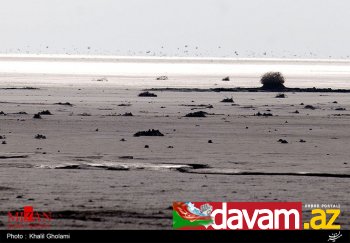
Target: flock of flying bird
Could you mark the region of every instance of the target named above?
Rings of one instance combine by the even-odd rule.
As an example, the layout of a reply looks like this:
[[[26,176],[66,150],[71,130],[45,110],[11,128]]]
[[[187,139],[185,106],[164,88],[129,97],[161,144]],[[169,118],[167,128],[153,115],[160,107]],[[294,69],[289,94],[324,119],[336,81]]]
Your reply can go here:
[[[106,50],[94,49],[90,46],[87,46],[85,51],[84,49],[82,52],[81,48],[71,48],[73,49],[64,48],[57,53],[63,54],[72,55],[86,54],[107,55],[117,55],[140,56],[158,56],[162,57],[171,56],[187,56],[204,57],[211,56],[210,53],[216,51],[212,50],[210,51],[208,50],[200,51],[198,46],[194,46],[192,49],[189,45],[185,45],[182,47],[177,47],[176,50],[164,51],[164,46],[161,46],[161,51],[153,51],[149,50],[143,51],[136,51]],[[218,55],[224,57],[276,57],[303,58],[307,57],[316,58],[319,56],[315,53],[311,52],[305,53],[302,55],[293,54],[288,52],[284,52],[284,54],[278,54],[271,51],[269,52],[265,51],[261,53],[260,52],[248,51],[239,53],[238,51],[231,51],[228,55],[227,51],[222,51],[227,55]],[[28,50],[31,48],[28,46],[24,49],[17,48],[12,48],[5,50],[4,54],[33,54],[33,52]],[[57,54],[52,52],[48,45],[43,47],[39,47],[35,53],[40,54]],[[220,45],[212,49],[222,49]],[[339,58],[349,58],[350,56],[348,55]],[[328,58],[332,58],[334,56],[329,55]]]

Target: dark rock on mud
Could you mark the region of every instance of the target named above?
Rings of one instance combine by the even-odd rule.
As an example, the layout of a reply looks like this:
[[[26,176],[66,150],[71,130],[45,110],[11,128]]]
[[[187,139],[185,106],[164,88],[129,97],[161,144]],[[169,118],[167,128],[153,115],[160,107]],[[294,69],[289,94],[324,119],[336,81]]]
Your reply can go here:
[[[157,97],[157,95],[153,93],[146,91],[147,92],[143,92],[138,95],[140,97]]]
[[[221,100],[221,102],[226,103],[234,103],[233,98],[223,98],[225,99]]]
[[[35,119],[42,119],[41,115],[39,113],[37,114],[36,114],[32,117]]]
[[[121,115],[122,116],[132,116],[134,115],[130,112],[127,112]]]
[[[45,110],[38,113],[40,115],[52,115],[52,114],[49,110]]]
[[[288,141],[284,139],[280,139],[277,141],[283,144],[287,144],[288,142]]]
[[[314,106],[310,105],[306,105],[304,108],[304,109],[308,109],[315,110],[316,108]]]
[[[286,98],[286,95],[282,93],[280,94],[278,94],[274,97],[277,98]]]
[[[198,112],[189,113],[184,116],[186,117],[207,117],[205,116],[209,113],[202,111],[196,111]]]
[[[46,136],[41,134],[37,134],[36,136],[35,134],[35,139],[46,139]]]
[[[257,112],[259,113],[254,114],[254,116],[265,116],[263,117],[273,116],[273,114],[271,113],[263,113]]]
[[[134,137],[147,136],[164,136],[164,134],[163,134],[158,130],[152,129],[147,130],[149,131],[140,131],[134,134]]]
[[[67,102],[61,103],[63,102],[54,103],[57,105],[69,106],[73,106],[71,103]]]

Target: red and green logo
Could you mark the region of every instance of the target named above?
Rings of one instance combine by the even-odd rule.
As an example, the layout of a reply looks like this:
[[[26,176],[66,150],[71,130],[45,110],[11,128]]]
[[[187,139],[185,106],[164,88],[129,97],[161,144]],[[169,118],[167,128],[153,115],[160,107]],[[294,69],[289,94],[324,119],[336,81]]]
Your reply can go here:
[[[212,217],[210,216],[213,208],[210,204],[204,204],[199,208],[196,207],[196,205],[190,202],[173,202],[173,229],[180,229],[184,230],[189,229],[194,229],[207,228],[213,221]]]

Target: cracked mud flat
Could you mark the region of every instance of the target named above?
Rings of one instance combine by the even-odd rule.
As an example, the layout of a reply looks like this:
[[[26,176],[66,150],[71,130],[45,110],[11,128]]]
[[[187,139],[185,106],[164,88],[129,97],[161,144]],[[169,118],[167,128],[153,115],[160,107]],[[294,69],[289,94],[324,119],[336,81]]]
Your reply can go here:
[[[157,97],[137,97],[143,89],[97,86],[95,87],[59,87],[41,86],[37,89],[0,89],[0,110],[7,115],[0,115],[0,150],[0,228],[6,228],[7,212],[20,210],[26,205],[32,205],[37,211],[51,211],[54,218],[52,227],[58,229],[171,229],[171,206],[173,201],[301,201],[305,203],[336,203],[341,205],[342,213],[338,221],[344,229],[349,229],[350,204],[349,200],[350,154],[350,97],[344,93],[288,93],[286,99],[276,99],[273,92],[256,93],[242,92],[226,93],[208,92],[168,92],[155,91]],[[156,129],[163,133],[164,137],[134,137],[135,132]],[[194,109],[209,113],[205,118],[183,117]],[[53,114],[34,120],[33,115],[47,109]],[[233,96],[234,103],[221,103],[221,99]],[[254,116],[257,112],[274,114],[268,117]],[[43,134],[47,139],[34,139],[36,134]],[[315,110],[304,109],[306,105],[315,106]],[[134,116],[118,116],[130,111]],[[287,144],[279,143],[279,139],[287,140]]]

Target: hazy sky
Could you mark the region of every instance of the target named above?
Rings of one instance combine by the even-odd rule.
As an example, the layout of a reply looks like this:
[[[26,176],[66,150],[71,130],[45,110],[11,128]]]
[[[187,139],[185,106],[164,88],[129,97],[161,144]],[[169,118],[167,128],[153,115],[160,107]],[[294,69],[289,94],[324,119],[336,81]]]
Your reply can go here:
[[[345,0],[0,0],[0,53],[52,53],[120,55],[215,56],[237,57],[236,51],[239,57],[266,57],[281,57],[321,57],[347,58],[350,54],[350,0]]]

